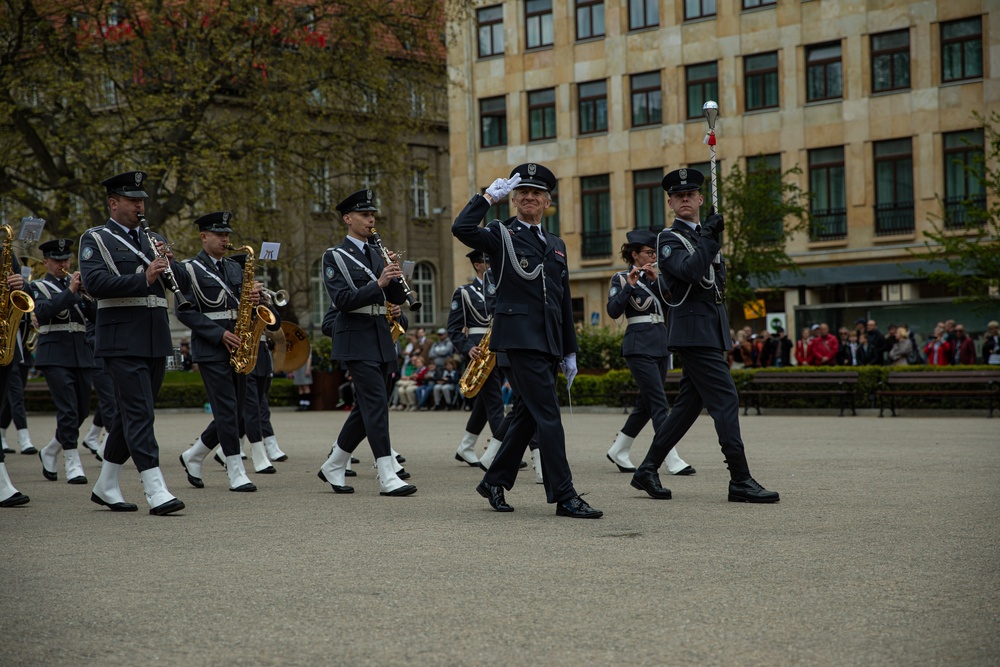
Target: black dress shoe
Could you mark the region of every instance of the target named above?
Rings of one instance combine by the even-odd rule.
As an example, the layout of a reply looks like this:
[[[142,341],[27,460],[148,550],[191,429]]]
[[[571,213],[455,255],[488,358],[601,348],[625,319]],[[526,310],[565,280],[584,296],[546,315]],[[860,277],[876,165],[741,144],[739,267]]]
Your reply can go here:
[[[632,467],[632,468],[622,466],[615,461],[610,455],[606,455],[607,459],[616,465],[619,471],[623,473],[631,472],[635,472],[636,468]]]
[[[634,474],[630,484],[634,488],[644,491],[654,499],[670,499],[672,496],[671,491],[661,485],[658,474],[655,470],[640,467]]]
[[[260,470],[254,472],[257,474],[274,474],[276,473],[276,469],[272,466],[268,466],[267,468]]]
[[[43,463],[42,473],[45,479],[49,481],[57,481],[58,477],[57,473],[46,470]],[[39,459],[42,461],[42,456],[41,452],[38,452]]]
[[[599,510],[594,509],[579,496],[576,496],[568,500],[558,503],[556,507],[556,515],[577,518],[595,519],[603,516],[603,512]]]
[[[192,476],[187,470],[186,464],[183,458],[182,453],[179,457],[180,462],[186,473],[188,482],[195,488],[204,488],[204,483],[202,479]]]
[[[3,448],[3,452],[6,454],[11,454],[16,453],[16,450],[5,445]]]
[[[357,458],[352,456],[350,460],[351,463],[354,464],[359,464],[360,462],[361,461]],[[332,449],[330,454],[331,456],[332,454]]]
[[[331,486],[335,493],[342,494],[349,494],[354,493],[354,488],[350,486],[341,486],[332,484],[325,476],[321,469],[318,473],[318,477],[322,480],[327,483]]]
[[[396,473],[398,478],[403,479],[409,479],[412,475],[405,470],[406,469],[401,469],[400,471]]]
[[[30,446],[20,451],[22,452],[19,452],[23,455],[32,455],[38,453],[38,451],[34,446]]]
[[[0,507],[12,507],[22,505],[28,503],[30,499],[29,497],[19,492],[15,492],[13,495],[6,499],[0,501]]]
[[[474,462],[469,462],[465,460],[462,456],[456,453],[455,455],[455,459],[460,462],[464,463],[471,467],[481,467],[478,461]]]
[[[401,455],[396,455],[395,458],[398,463],[402,465],[406,462],[406,458]]]
[[[214,454],[214,460],[218,463],[225,468],[226,468],[226,464],[225,460],[221,457],[219,453],[218,452]]]
[[[282,462],[288,460],[288,456],[285,454],[272,460],[278,462]]]
[[[86,484],[88,481],[86,477],[81,475],[67,480],[67,484],[73,484],[77,485],[82,484]]]
[[[123,502],[115,503],[108,503],[92,492],[91,499],[92,502],[108,507],[112,512],[132,512],[137,511],[138,507],[135,504]]]
[[[492,508],[498,512],[511,512],[515,509],[505,501],[503,486],[492,485],[483,480],[477,485],[476,490],[480,495],[488,500]]]
[[[176,498],[174,498],[148,511],[152,515],[165,515],[184,509],[185,506],[183,502]]]
[[[417,491],[417,487],[408,484],[388,492],[384,492],[380,491],[380,495],[383,496],[399,497],[411,495]]]
[[[763,503],[774,503],[779,502],[780,498],[779,493],[767,490],[751,477],[738,482],[732,480],[729,485],[728,500],[732,502]]]
[[[523,459],[519,464],[518,468],[521,469],[527,468],[528,466],[527,461],[526,463]]]
[[[357,472],[349,469],[345,471],[345,477],[355,477],[357,476]]]
[[[481,470],[485,472],[489,469],[480,461],[475,464],[476,465],[481,469]]]
[[[230,488],[230,491],[237,492],[253,492],[257,491],[257,487],[253,483],[249,482],[234,488]]]
[[[696,474],[696,470],[690,466],[688,466],[683,469],[673,474],[677,476],[688,476]]]

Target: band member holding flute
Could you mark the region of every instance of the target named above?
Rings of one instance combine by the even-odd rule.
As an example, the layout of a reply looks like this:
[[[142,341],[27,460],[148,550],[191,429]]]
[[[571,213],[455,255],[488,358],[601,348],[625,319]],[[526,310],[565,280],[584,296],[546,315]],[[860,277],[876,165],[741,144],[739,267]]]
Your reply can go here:
[[[402,272],[398,262],[383,260],[382,249],[368,242],[374,232],[376,209],[372,189],[354,192],[336,206],[347,229],[347,237],[339,246],[328,248],[323,256],[323,269],[326,288],[337,314],[333,324],[333,344],[331,358],[344,361],[355,385],[355,404],[318,475],[339,494],[353,493],[354,489],[344,483],[352,453],[364,437],[368,438],[375,460],[381,496],[406,496],[416,492],[416,487],[406,483],[398,476],[390,442],[388,424],[387,382],[397,366],[396,351],[387,314],[387,304],[403,304],[408,298],[401,280]]]
[[[93,352],[87,340],[87,322],[95,317],[93,301],[84,299],[79,272],[70,273],[69,267],[74,243],[73,239],[54,239],[39,245],[47,272],[45,276],[31,284],[39,330],[35,366],[42,370],[56,408],[56,436],[39,452],[43,476],[50,481],[57,481],[57,457],[62,450],[67,482],[73,484],[87,484],[78,448],[79,429],[89,414],[92,376],[95,365]]]
[[[490,347],[521,400],[514,407],[512,420],[497,455],[476,490],[499,512],[513,511],[503,494],[513,486],[525,447],[537,431],[547,501],[556,505],[556,515],[577,518],[600,518],[604,513],[589,506],[575,490],[566,455],[565,437],[556,392],[556,375],[561,361],[569,384],[575,376],[577,344],[572,312],[565,242],[540,226],[545,211],[557,182],[551,170],[534,162],[517,166],[507,178],[497,178],[483,196],[476,194],[454,221],[452,232],[465,246],[488,253],[496,280],[496,303]],[[494,221],[484,228],[479,226],[490,207],[511,193],[518,215],[503,221]]]
[[[657,278],[656,257],[656,233],[649,230],[634,230],[627,233],[627,242],[621,247],[621,255],[628,268],[615,274],[611,279],[606,309],[609,316],[616,319],[624,315],[626,319],[626,330],[623,338],[621,352],[639,390],[639,397],[636,405],[607,454],[607,458],[617,466],[620,472],[636,472],[628,454],[634,439],[652,418],[655,430],[659,430],[668,416],[669,406],[663,389],[664,381],[670,365],[670,356],[667,348],[666,301]],[[684,462],[674,448],[668,454],[666,460],[667,471],[676,475],[694,475],[696,470]]]
[[[184,509],[184,503],[169,492],[159,465],[159,449],[154,432],[154,402],[164,378],[166,359],[173,351],[168,318],[166,292],[168,284],[163,277],[172,264],[177,268],[172,272],[183,287],[185,278],[163,238],[140,230],[147,193],[143,190],[146,172],[130,171],[112,177],[100,183],[107,189],[110,218],[106,224],[86,231],[80,240],[80,264],[84,286],[97,301],[96,357],[103,358],[105,367],[113,379],[119,409],[117,417],[109,430],[100,477],[93,489],[91,500],[115,511],[136,511],[138,506],[124,501],[118,482],[122,465],[131,457],[139,472],[150,514],[165,515]]]
[[[705,406],[714,421],[720,444],[731,476],[727,499],[734,502],[772,503],[779,501],[779,494],[764,488],[751,477],[740,433],[737,391],[724,354],[729,347],[729,325],[725,302],[725,267],[720,252],[724,222],[721,215],[713,212],[700,224],[699,210],[704,200],[700,191],[705,176],[695,169],[678,169],[667,174],[661,182],[676,217],[672,227],[662,230],[657,237],[658,268],[670,296],[667,336],[668,347],[680,357],[683,368],[678,397],[662,427],[657,427],[650,450],[632,477],[631,485],[658,499],[670,499],[671,491],[661,486],[657,471],[668,454],[691,426]]]
[[[30,498],[18,490],[11,481],[6,468],[4,448],[0,447],[0,507],[14,507],[28,503]],[[0,266],[0,280],[4,280],[9,290],[23,290],[24,280],[20,272],[20,266],[16,257],[11,254],[10,266]],[[0,393],[6,394],[9,381],[19,382],[20,378],[15,376],[11,371],[12,363],[0,366]],[[0,239],[0,243],[11,243],[13,239],[6,238]],[[15,351],[15,356],[20,352]]]

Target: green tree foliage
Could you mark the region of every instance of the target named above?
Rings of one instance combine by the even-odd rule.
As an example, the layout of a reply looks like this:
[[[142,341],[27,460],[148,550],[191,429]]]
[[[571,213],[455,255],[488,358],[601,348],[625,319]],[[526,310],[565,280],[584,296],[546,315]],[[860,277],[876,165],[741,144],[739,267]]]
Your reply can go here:
[[[971,199],[962,202],[959,217],[942,202],[942,217],[930,220],[933,230],[925,233],[924,249],[912,253],[924,259],[941,261],[946,268],[934,271],[924,271],[919,273],[937,284],[946,286],[956,297],[956,302],[973,304],[974,309],[987,313],[995,311],[1000,302],[997,291],[1000,286],[1000,114],[993,112],[988,119],[977,113],[973,116],[984,125],[984,153],[975,155],[971,163],[963,167],[971,180],[980,186],[977,191],[986,195],[986,205]]]
[[[807,224],[807,196],[791,178],[802,173],[797,166],[783,173],[757,168],[744,173],[737,164],[721,182],[720,203],[725,220],[723,252],[727,262],[727,300],[733,312],[740,311],[738,319],[742,319],[742,304],[755,299],[755,290],[775,284],[782,270],[798,271],[797,266],[785,251],[786,244],[795,233],[806,230]]]
[[[129,168],[147,171],[147,217],[155,230],[176,233],[182,252],[196,247],[195,233],[188,223],[202,213],[223,208],[236,212],[242,238],[279,240],[292,212],[329,211],[336,202],[335,182],[371,183],[383,198],[406,188],[407,140],[427,126],[427,117],[444,117],[432,104],[443,83],[442,4],[436,0],[318,0],[308,5],[250,0],[163,2],[159,0],[84,0],[73,4],[50,0],[4,0],[0,15],[0,193],[9,220],[28,214],[47,219],[47,231],[69,237],[106,220],[107,207],[99,181]]]

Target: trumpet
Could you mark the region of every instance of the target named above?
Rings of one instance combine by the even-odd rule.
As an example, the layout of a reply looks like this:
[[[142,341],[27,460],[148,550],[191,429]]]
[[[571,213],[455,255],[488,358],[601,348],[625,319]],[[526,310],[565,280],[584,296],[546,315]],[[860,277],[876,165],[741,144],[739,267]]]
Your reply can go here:
[[[183,311],[189,310],[193,307],[191,303],[187,301],[180,289],[171,266],[168,264],[161,276],[165,285],[174,295],[177,311]],[[157,258],[161,258],[165,257],[165,253],[162,255],[156,246],[157,241],[152,232],[144,215],[139,213],[138,219],[143,231],[146,235],[147,239]]]
[[[82,282],[77,294],[81,297],[88,302],[93,303],[96,301],[94,297],[87,292],[84,288]],[[64,267],[59,267],[60,277],[68,277],[72,275],[68,269]]]
[[[289,295],[287,291],[282,289],[275,291],[262,287],[260,291],[263,299],[270,304],[280,308],[288,304],[289,299]]]
[[[405,276],[401,276],[399,280],[405,292],[410,311],[417,311],[421,308],[422,304],[418,299],[407,283]],[[380,236],[373,227],[370,241],[379,251],[386,265],[392,263],[389,252],[382,243]]]

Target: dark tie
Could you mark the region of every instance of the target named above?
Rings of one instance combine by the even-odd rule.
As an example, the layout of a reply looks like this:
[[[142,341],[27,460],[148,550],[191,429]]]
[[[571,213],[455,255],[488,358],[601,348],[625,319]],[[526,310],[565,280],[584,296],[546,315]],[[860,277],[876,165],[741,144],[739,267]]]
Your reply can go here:
[[[224,273],[223,264],[222,260],[217,260],[216,262],[216,266],[220,275],[225,275]]]
[[[128,233],[133,243],[137,249],[140,249],[141,247],[137,230],[131,228]]]
[[[543,248],[546,247],[546,243],[545,239],[544,234],[540,226],[532,226],[533,229]]]
[[[369,266],[370,267],[374,268],[370,247],[368,244],[365,244],[363,248],[365,258]]]
[[[696,235],[700,235],[701,229],[701,225],[696,225],[694,232]]]

